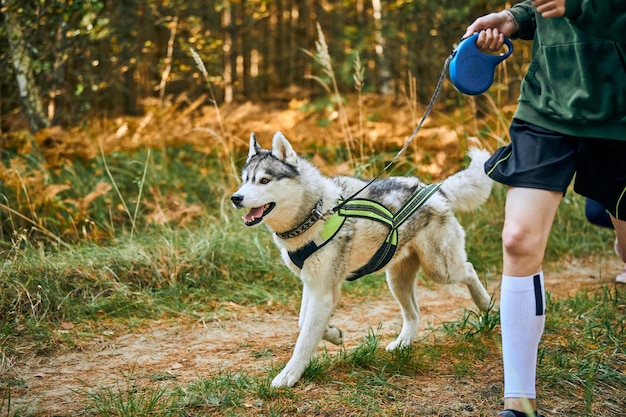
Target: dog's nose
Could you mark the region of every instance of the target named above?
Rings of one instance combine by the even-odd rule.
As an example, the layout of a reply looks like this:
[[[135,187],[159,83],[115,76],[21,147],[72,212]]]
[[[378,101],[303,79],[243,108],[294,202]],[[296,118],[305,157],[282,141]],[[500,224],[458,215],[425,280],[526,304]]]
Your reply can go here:
[[[234,206],[238,207],[242,204],[244,197],[243,195],[239,194],[235,194],[231,196],[231,200]]]

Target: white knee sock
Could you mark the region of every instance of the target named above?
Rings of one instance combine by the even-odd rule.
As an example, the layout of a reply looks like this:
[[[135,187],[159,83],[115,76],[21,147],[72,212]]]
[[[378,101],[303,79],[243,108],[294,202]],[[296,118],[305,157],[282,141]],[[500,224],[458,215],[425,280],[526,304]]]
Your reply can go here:
[[[504,367],[504,398],[519,398],[536,399],[535,378],[538,346],[543,332],[545,321],[545,294],[543,280],[543,271],[531,276],[525,277],[514,277],[503,275],[502,281],[500,305],[503,359]]]

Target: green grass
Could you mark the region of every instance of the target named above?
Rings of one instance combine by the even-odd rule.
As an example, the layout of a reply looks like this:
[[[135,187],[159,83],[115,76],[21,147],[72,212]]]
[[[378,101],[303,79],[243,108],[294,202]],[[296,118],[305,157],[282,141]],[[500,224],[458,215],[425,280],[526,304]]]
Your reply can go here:
[[[114,245],[98,246],[89,243],[76,246],[69,250],[42,250],[29,244],[14,250],[20,253],[2,264],[0,303],[0,318],[3,323],[13,322],[17,325],[4,328],[10,339],[31,335],[44,336],[46,327],[66,321],[92,320],[105,317],[116,319],[144,318],[167,315],[201,314],[210,317],[221,303],[231,302],[244,305],[276,303],[283,306],[293,302],[290,295],[299,288],[299,281],[281,264],[269,262],[278,255],[268,235],[262,228],[245,232],[253,241],[239,239],[243,226],[235,225],[225,230],[222,226],[199,225],[195,228],[174,231],[167,229],[138,235],[133,241],[118,238]],[[254,263],[248,262],[250,255],[255,257]]]
[[[545,381],[546,387],[560,397],[566,392],[571,392],[572,388],[583,401],[584,407],[584,415],[598,415],[598,410],[613,410],[617,416],[624,406],[624,389],[626,385],[626,349],[624,345],[626,338],[626,291],[619,287],[613,288],[603,287],[593,292],[581,292],[569,298],[561,300],[552,300],[546,331],[546,339],[540,350],[539,378]],[[567,314],[553,314],[560,311]]]
[[[152,388],[137,387],[132,383],[132,379],[128,379],[129,384],[126,386],[118,386],[114,388],[108,387],[98,388],[92,391],[86,391],[83,393],[90,405],[86,408],[86,412],[92,415],[130,417],[167,416],[171,416],[171,407],[174,405],[171,400],[166,397],[171,394],[164,388],[160,387]]]

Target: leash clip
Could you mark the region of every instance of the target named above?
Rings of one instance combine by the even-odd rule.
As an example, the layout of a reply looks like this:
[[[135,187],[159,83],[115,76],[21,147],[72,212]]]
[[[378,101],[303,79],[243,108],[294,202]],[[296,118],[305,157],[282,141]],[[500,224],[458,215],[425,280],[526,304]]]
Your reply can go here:
[[[320,198],[315,206],[312,210],[311,212],[318,220],[321,219],[322,221],[326,221],[325,214],[322,210],[323,208],[323,200],[321,196]]]
[[[312,210],[312,214],[316,216],[317,218],[323,220],[321,221],[326,221],[325,214],[317,207]]]

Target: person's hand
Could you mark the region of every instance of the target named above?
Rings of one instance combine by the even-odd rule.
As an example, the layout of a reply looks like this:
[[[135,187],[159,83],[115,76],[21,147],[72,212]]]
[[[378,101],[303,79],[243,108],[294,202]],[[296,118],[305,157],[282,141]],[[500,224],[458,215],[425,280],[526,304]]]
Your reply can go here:
[[[477,38],[476,43],[478,48],[490,51],[499,51],[503,47],[504,43],[504,34],[495,28],[489,28],[479,32],[478,40]]]
[[[533,0],[533,4],[538,12],[545,18],[551,18],[560,17],[564,16],[565,12],[565,4],[566,0]]]
[[[492,51],[497,51],[501,49],[504,44],[504,36],[511,37],[517,30],[517,25],[511,13],[507,11],[503,11],[498,13],[492,13],[481,17],[475,20],[471,25],[467,27],[466,32],[461,39],[464,39],[478,32],[479,34],[476,44],[479,48]]]

